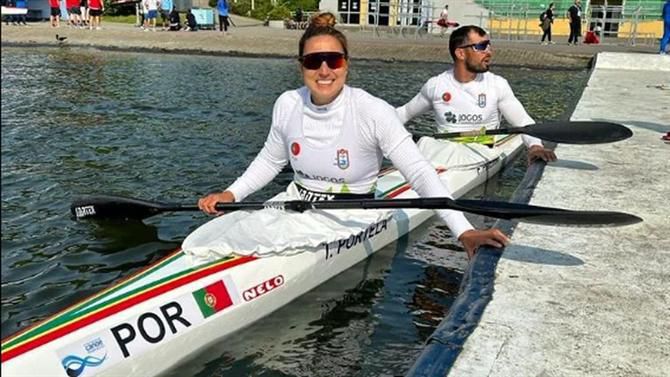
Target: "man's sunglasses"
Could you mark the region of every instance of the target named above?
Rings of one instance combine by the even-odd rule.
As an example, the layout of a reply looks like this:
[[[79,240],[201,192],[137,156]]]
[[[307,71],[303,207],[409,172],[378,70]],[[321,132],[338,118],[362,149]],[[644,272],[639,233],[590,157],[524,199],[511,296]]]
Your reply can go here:
[[[491,45],[491,41],[490,40],[486,40],[478,43],[470,44],[458,47],[459,48],[467,48],[472,47],[474,51],[481,52],[485,51],[489,49]]]
[[[301,63],[304,68],[311,70],[318,70],[321,66],[324,61],[330,69],[336,69],[344,67],[346,61],[346,57],[344,53],[338,52],[322,52],[320,53],[314,53],[302,56],[298,59]]]

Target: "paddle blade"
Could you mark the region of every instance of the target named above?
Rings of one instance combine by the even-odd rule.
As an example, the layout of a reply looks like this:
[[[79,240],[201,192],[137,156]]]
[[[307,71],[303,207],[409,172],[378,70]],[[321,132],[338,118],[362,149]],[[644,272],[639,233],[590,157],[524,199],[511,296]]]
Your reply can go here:
[[[521,128],[527,134],[545,140],[553,141],[558,143],[575,144],[594,144],[609,143],[623,140],[629,138],[633,135],[632,131],[626,127],[620,124],[610,122],[592,121],[572,121],[570,122],[550,122],[533,125]]]
[[[469,200],[455,200],[452,208],[467,212],[483,215],[496,218],[509,219],[515,219],[524,222],[546,225],[563,226],[621,226],[639,223],[642,219],[634,215],[620,212],[608,211],[579,211],[504,202]]]
[[[165,204],[137,199],[106,195],[85,197],[74,200],[71,206],[71,214],[76,220],[83,219],[143,219],[154,215],[165,210]]]

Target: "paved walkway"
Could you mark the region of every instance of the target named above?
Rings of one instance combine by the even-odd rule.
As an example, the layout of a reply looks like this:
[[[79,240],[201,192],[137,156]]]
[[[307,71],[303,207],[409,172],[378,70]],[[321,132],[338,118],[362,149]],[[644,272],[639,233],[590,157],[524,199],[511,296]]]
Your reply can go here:
[[[53,47],[89,47],[118,50],[217,55],[239,55],[293,57],[297,55],[298,41],[303,31],[278,29],[263,26],[256,20],[233,16],[236,26],[227,37],[216,31],[180,32],[152,31],[144,32],[133,25],[104,23],[103,30],[72,29],[66,26],[55,29],[50,27],[48,22],[34,23],[27,27],[2,26],[2,46]],[[617,44],[568,46],[560,43],[545,46],[537,43],[494,40],[495,51],[494,64],[499,65],[519,65],[537,67],[575,68],[582,69],[588,67],[597,52],[606,51],[654,53],[659,47],[645,46],[630,46],[623,41]],[[378,36],[371,31],[361,31],[357,28],[342,28],[349,39],[352,59],[368,59],[392,61],[439,61],[450,62],[447,39],[436,36],[417,38],[413,36],[402,37],[392,33],[382,33]],[[56,39],[56,34],[67,37],[66,43],[60,45]]]
[[[668,196],[670,192],[670,145],[662,142],[659,137],[670,130],[670,56],[612,53],[598,54],[596,66],[580,101],[572,116],[572,120],[603,120],[621,122],[633,130],[635,136],[622,142],[591,146],[559,145],[556,151],[560,160],[547,166],[533,194],[530,204],[578,209],[615,210],[636,214],[645,220],[640,224],[615,228],[555,228],[520,223],[513,234],[513,244],[505,250],[496,270],[495,291],[477,327],[467,340],[449,375],[502,377],[515,376],[668,376],[670,369],[670,216],[668,210]]]

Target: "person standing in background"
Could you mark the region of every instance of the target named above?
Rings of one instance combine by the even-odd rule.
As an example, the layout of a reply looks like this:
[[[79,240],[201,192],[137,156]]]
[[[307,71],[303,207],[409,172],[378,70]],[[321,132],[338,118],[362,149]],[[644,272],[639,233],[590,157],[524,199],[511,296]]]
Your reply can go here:
[[[553,1],[544,12],[541,18],[541,23],[540,25],[543,31],[543,35],[541,41],[542,44],[548,44],[545,42],[545,38],[548,38],[548,43],[553,44],[552,39],[551,27],[553,23],[554,19],[554,12],[553,14],[554,6]]]
[[[81,23],[82,27],[89,25],[89,11],[88,0],[80,0]]]
[[[24,24],[22,25],[27,26],[26,19],[26,14],[19,14],[15,16],[15,20],[18,25]],[[27,0],[16,0],[16,8],[20,8],[27,9]]]
[[[664,55],[668,53],[667,47],[670,42],[670,0],[666,0],[662,10],[662,16],[664,23],[664,33],[660,45],[660,54]]]
[[[89,2],[90,24],[89,23],[90,30],[101,30],[101,17],[104,10],[104,4],[103,0],[89,0]]]
[[[169,31],[179,31],[181,28],[181,23],[179,14],[176,9],[176,6],[172,6],[174,7],[169,15]]]
[[[69,17],[69,23],[70,27],[76,28],[80,27],[81,23],[80,14],[81,14],[80,5],[80,0],[65,0],[67,10]]]
[[[172,10],[173,6],[173,0],[162,0],[160,3],[160,13],[162,21],[162,30],[167,30],[169,25],[168,26],[169,20],[169,16]]]
[[[228,0],[217,0],[217,8],[219,20],[219,24],[220,32],[224,33],[225,36],[227,32],[229,24],[228,17],[229,19],[229,7]]]
[[[149,26],[151,26],[151,30],[155,32],[156,30],[156,24],[157,12],[159,3],[158,0],[145,0],[144,3],[146,7],[146,11],[144,25],[144,30],[147,31],[149,30]]]
[[[139,25],[138,25],[143,31],[145,27],[144,27],[146,16],[147,11],[146,7],[146,3],[143,1],[141,1],[135,5],[138,7],[136,8],[139,15]]]
[[[573,5],[568,9],[568,16],[570,28],[570,33],[568,43],[568,45],[572,44],[577,45],[579,36],[581,35],[581,14],[582,16],[581,0],[575,0]]]
[[[49,0],[50,10],[50,21],[51,27],[59,28],[60,26],[60,20],[61,12],[60,7],[59,0]]]
[[[185,26],[184,31],[193,31],[193,32],[197,31],[198,25],[194,15],[191,10],[192,9],[188,9],[186,16]]]

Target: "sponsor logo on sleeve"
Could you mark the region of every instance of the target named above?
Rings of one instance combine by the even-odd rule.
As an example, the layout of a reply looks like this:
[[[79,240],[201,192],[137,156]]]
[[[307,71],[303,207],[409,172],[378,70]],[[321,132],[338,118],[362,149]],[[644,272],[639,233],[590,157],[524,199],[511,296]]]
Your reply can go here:
[[[250,288],[244,291],[242,295],[245,301],[250,301],[260,296],[277,288],[284,284],[284,278],[281,274]]]

